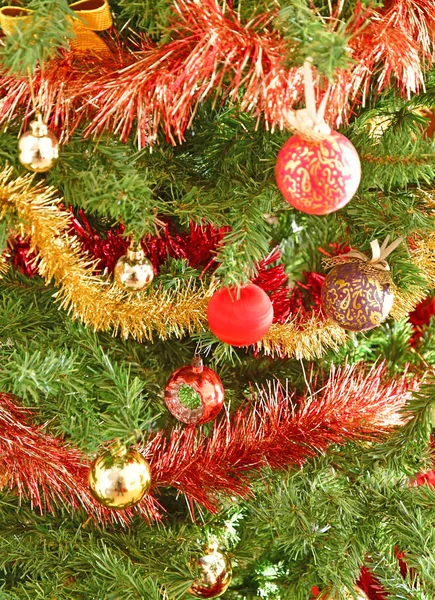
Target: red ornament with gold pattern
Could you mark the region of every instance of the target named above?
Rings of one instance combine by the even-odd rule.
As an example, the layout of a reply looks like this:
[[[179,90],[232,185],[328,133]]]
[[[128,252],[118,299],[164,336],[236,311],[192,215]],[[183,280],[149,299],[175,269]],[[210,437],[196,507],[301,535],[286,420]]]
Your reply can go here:
[[[338,210],[346,205],[356,193],[361,179],[361,167],[358,154],[352,143],[343,135],[330,129],[324,120],[324,115],[328,94],[325,95],[318,112],[316,111],[314,90],[311,67],[311,62],[305,61],[304,73],[306,108],[298,111],[288,111],[286,115],[290,128],[296,132],[284,145],[279,152],[275,168],[276,183],[286,201],[300,211],[315,215],[324,215]]]
[[[292,136],[284,145],[279,152],[275,168],[277,185],[286,201],[295,208],[306,213],[316,215],[324,215],[338,210],[346,205],[356,193],[359,185],[361,174],[361,167],[357,151],[349,140],[341,134],[332,130],[326,138],[317,141],[307,139],[297,134]]]
[[[165,400],[168,410],[180,421],[186,424],[201,424],[213,420],[223,407],[224,399],[224,387],[217,373],[204,365],[201,357],[195,355],[191,365],[179,368],[170,376],[165,389]]]

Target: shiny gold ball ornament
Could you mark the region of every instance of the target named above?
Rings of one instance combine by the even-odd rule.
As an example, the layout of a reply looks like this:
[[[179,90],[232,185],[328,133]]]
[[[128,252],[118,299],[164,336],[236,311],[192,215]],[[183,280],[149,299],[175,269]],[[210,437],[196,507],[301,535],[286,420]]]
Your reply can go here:
[[[41,116],[38,114],[35,120],[29,123],[30,130],[25,133],[20,137],[18,146],[19,148],[19,160],[24,167],[29,170],[35,172],[45,172],[52,168],[57,160],[59,155],[59,143],[55,135],[49,132],[47,125],[43,122]]]
[[[210,543],[205,551],[205,555],[198,559],[197,565],[200,572],[199,576],[194,582],[188,591],[189,595],[199,598],[216,598],[224,594],[230,584],[232,575],[232,569],[231,562],[228,556],[217,549],[217,544]]]
[[[365,592],[359,587],[355,585],[353,594],[349,591],[346,590],[345,595],[346,600],[369,600],[369,598]],[[319,595],[317,600],[338,600],[338,596],[332,595],[327,593]]]
[[[144,289],[150,285],[154,277],[154,269],[150,260],[146,258],[142,249],[134,249],[130,248],[127,253],[118,260],[115,266],[114,273],[115,281],[119,286],[128,291],[139,291]]]
[[[107,508],[120,510],[131,507],[138,503],[149,490],[151,485],[151,470],[149,464],[140,453],[132,449],[127,449],[122,445],[104,453],[95,459],[90,468],[88,478],[89,486],[91,494],[99,503]]]

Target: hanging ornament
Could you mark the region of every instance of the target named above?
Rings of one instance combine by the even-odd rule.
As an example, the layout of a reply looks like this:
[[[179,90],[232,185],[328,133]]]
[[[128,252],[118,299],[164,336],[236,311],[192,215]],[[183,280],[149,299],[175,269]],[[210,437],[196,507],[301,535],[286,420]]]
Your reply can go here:
[[[128,449],[123,446],[118,445],[95,459],[90,468],[88,479],[91,494],[98,502],[107,508],[120,510],[133,506],[139,502],[151,486],[151,472],[149,464],[140,453],[132,449]]]
[[[324,266],[333,268],[324,280],[321,297],[323,309],[327,316],[343,328],[352,331],[364,331],[376,327],[386,319],[393,305],[394,297],[393,285],[386,257],[401,243],[403,237],[388,245],[388,235],[380,248],[377,239],[371,243],[373,256],[370,260],[367,256],[356,250],[340,256],[324,261]]]
[[[146,257],[142,249],[130,247],[127,251],[127,254],[121,257],[117,262],[115,266],[114,273],[115,280],[118,285],[128,291],[139,291],[144,289],[150,285],[154,277],[154,270],[152,262]]]
[[[353,593],[347,590],[344,590],[345,597],[344,595],[345,600],[369,600],[369,598],[365,592],[359,587],[355,585]],[[343,596],[336,596],[329,593],[323,593],[317,596],[317,600],[339,600],[343,599]]]
[[[358,154],[352,143],[343,135],[330,129],[324,120],[326,105],[329,93],[325,94],[318,112],[316,110],[311,58],[304,62],[304,77],[306,108],[301,110],[287,112],[286,116],[290,128],[297,133],[288,139],[278,154],[275,170],[277,186],[287,202],[300,211],[315,215],[324,215],[338,210],[346,205],[356,193],[361,179],[361,167]]]
[[[174,371],[167,382],[165,390],[165,400],[168,410],[180,421],[187,424],[201,424],[213,420],[221,410],[224,402],[224,387],[218,375],[211,369],[204,366],[201,357],[195,355],[190,366],[185,366]]]
[[[225,593],[231,581],[232,571],[231,561],[227,555],[218,551],[216,543],[211,542],[205,550],[205,555],[198,559],[197,564],[200,574],[189,589],[188,593],[197,598],[216,598]]]
[[[208,305],[207,311],[208,325],[217,338],[226,343],[240,347],[256,343],[267,333],[273,321],[273,307],[268,295],[257,285],[251,283],[239,288],[222,288],[215,292]]]
[[[56,137],[49,131],[47,126],[42,120],[41,114],[37,113],[36,119],[29,124],[30,130],[23,134],[19,140],[19,160],[24,167],[33,172],[45,172],[53,167],[58,158],[59,152],[59,143]]]

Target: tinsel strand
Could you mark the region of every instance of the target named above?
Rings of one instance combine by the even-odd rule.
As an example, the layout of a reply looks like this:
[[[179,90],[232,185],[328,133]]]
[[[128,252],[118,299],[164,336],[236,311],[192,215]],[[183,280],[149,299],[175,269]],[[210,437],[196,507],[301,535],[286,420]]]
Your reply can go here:
[[[71,216],[68,211],[61,209],[54,189],[45,187],[40,183],[33,187],[31,175],[12,179],[12,169],[6,168],[0,175],[0,218],[7,210],[15,210],[30,238],[30,251],[35,253],[34,265],[47,282],[54,280],[59,289],[55,296],[63,308],[96,330],[111,330],[115,335],[130,336],[138,340],[151,339],[156,334],[162,339],[198,332],[206,328],[206,306],[217,285],[213,280],[208,284],[188,281],[169,291],[160,285],[134,296],[121,290],[108,278],[95,275],[99,260],[84,252],[78,238],[69,235]],[[302,319],[300,314],[281,314],[280,322],[275,322],[256,348],[266,354],[283,357],[292,356],[309,359],[321,357],[327,348],[337,348],[345,342],[347,335],[343,329],[324,318],[318,310],[308,311]],[[435,233],[413,243],[410,248],[414,261],[428,281],[428,288],[435,280]],[[426,289],[416,288],[405,291],[398,290],[392,312],[393,318],[400,318],[410,312],[425,297]],[[268,281],[273,300],[283,309],[282,295],[285,291],[283,273],[279,270]],[[260,264],[259,282],[270,260],[268,256],[263,268]]]
[[[400,379],[388,380],[385,365],[378,365],[367,372],[360,366],[351,366],[332,371],[317,394],[295,398],[285,385],[277,382],[258,390],[256,403],[243,407],[230,416],[217,420],[208,436],[195,427],[175,428],[169,435],[163,431],[151,435],[140,450],[152,466],[152,491],[140,505],[141,512],[151,520],[159,518],[158,505],[153,496],[160,489],[171,485],[184,495],[192,510],[198,504],[213,512],[218,510],[220,496],[251,495],[250,481],[253,474],[266,465],[276,470],[299,465],[317,453],[325,451],[330,444],[342,444],[349,440],[373,440],[404,422],[401,411],[419,383],[405,375]],[[111,517],[125,522],[131,513],[110,513],[96,506],[86,487],[87,462],[78,451],[46,433],[44,427],[29,424],[31,412],[18,406],[11,396],[3,394],[0,398],[0,471],[2,485],[16,489],[19,494],[29,498],[37,508],[52,510],[58,502],[83,508],[96,519],[105,520]]]
[[[174,18],[167,32],[170,42],[154,45],[144,41],[140,50],[114,47],[112,58],[86,56],[85,61],[73,52],[35,76],[33,84],[37,91],[40,87],[44,116],[65,142],[79,125],[86,123],[85,134],[99,136],[104,131],[112,132],[126,140],[136,125],[135,136],[140,146],[154,144],[160,127],[168,140],[174,144],[182,142],[186,128],[190,127],[200,102],[218,95],[238,103],[242,110],[263,119],[267,128],[284,127],[284,112],[298,103],[304,93],[300,69],[283,67],[283,58],[288,53],[283,38],[270,24],[277,13],[261,15],[245,24],[226,2],[225,11],[218,0],[178,0],[174,5]],[[331,123],[345,122],[355,104],[364,100],[371,88],[378,93],[394,84],[406,97],[423,87],[422,64],[432,65],[434,57],[435,7],[430,0],[391,0],[383,9],[362,9],[360,3],[356,3],[355,12],[347,27],[349,55],[352,61],[348,70],[338,70],[330,95],[328,117]],[[0,110],[0,122],[9,122],[21,115],[21,109],[31,111],[30,92],[27,80],[4,76],[0,82],[3,100]],[[340,20],[340,15],[330,2],[332,12],[326,21],[332,29]]]

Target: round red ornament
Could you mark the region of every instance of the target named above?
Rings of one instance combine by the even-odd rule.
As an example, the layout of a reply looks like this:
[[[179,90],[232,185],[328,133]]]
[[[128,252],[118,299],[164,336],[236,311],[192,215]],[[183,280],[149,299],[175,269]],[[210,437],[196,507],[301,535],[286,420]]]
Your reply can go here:
[[[331,130],[330,134],[322,140],[309,140],[298,134],[291,136],[278,153],[275,171],[277,185],[286,201],[300,211],[315,215],[324,215],[338,210],[346,205],[356,193],[360,182],[361,174],[361,167],[358,154],[351,141],[338,132]]]
[[[165,400],[168,410],[180,421],[187,424],[201,424],[213,420],[223,407],[224,399],[224,387],[218,375],[210,368],[203,366],[202,358],[195,356],[191,366],[185,366],[178,369],[170,376],[165,389]]]
[[[273,307],[269,297],[259,286],[251,283],[239,288],[222,288],[215,292],[208,305],[207,311],[208,325],[217,338],[226,343],[239,347],[250,345],[259,341],[268,331],[273,321]]]

